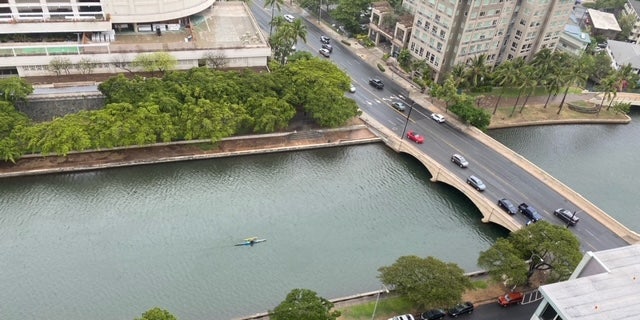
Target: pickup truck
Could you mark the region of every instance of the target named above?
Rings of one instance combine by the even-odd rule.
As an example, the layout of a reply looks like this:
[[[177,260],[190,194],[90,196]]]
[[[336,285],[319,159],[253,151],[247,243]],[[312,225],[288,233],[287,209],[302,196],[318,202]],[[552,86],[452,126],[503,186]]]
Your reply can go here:
[[[533,206],[531,206],[525,203],[521,203],[518,207],[520,213],[521,213],[527,217],[533,222],[538,222],[536,221],[542,220],[542,217]]]
[[[506,294],[499,297],[498,298],[498,302],[501,306],[505,307],[513,304],[517,304],[522,302],[524,296],[522,292],[511,292]]]

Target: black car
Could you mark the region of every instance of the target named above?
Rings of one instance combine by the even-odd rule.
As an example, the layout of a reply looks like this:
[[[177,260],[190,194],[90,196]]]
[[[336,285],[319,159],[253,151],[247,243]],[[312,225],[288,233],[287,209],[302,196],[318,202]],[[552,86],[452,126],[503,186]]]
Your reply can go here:
[[[511,215],[515,215],[517,213],[517,209],[509,199],[504,198],[499,200],[498,201],[498,206]]]
[[[559,208],[554,211],[554,215],[558,217],[565,222],[572,226],[574,226],[579,222],[579,218],[572,212],[566,209],[562,208]]]
[[[404,112],[406,109],[406,105],[402,102],[393,102],[392,105],[392,107],[399,111]]]
[[[332,46],[329,44],[327,44],[323,43],[321,47],[324,49],[328,50],[331,54],[333,49]]]
[[[464,302],[466,303],[458,304],[449,310],[448,314],[452,317],[456,317],[460,315],[472,313],[474,309],[474,305],[470,302]]]
[[[433,309],[425,312],[421,313],[420,318],[420,320],[436,320],[444,318],[446,314],[443,310],[437,309]]]
[[[384,87],[384,86],[383,82],[379,79],[373,78],[374,79],[369,79],[369,84],[377,88],[378,89],[383,89]]]
[[[538,222],[536,221],[542,220],[542,217],[533,206],[531,206],[525,203],[521,203],[518,207],[519,211],[533,222]]]
[[[330,38],[325,36],[320,36],[320,41],[324,44],[329,44],[330,42]]]

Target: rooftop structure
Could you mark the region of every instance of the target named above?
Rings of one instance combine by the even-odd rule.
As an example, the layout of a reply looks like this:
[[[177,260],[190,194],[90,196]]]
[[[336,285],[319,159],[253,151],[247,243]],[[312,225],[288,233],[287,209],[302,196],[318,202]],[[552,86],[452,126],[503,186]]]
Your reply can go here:
[[[540,287],[540,291],[544,299],[534,314],[530,319],[597,320],[640,319],[640,305],[637,300],[640,295],[640,245],[632,245],[613,249],[596,252],[587,252],[569,280]]]
[[[65,59],[72,63],[68,73],[80,73],[79,63],[88,62],[92,64],[94,73],[113,73],[134,69],[130,64],[140,53],[167,52],[178,60],[177,69],[187,69],[206,64],[206,57],[216,57],[223,60],[226,67],[264,67],[271,52],[268,44],[246,4],[240,1],[224,2],[205,0],[190,3],[159,0],[137,4],[137,0],[114,0],[98,2],[88,7],[87,2],[71,3],[68,8],[67,16],[54,15],[53,8],[59,4],[40,0],[36,14],[27,15],[22,6],[11,7],[11,13],[0,16],[0,75],[38,76],[54,74],[48,68],[54,58]],[[148,14],[140,14],[148,6],[153,6],[147,10]],[[0,4],[0,11],[6,5]]]
[[[640,74],[640,45],[638,44],[624,42],[612,40],[607,40],[607,52],[612,60],[613,67],[617,70],[626,65],[630,64],[636,74]]]
[[[560,37],[557,47],[558,50],[572,54],[578,56],[582,53],[591,42],[591,39],[588,33],[582,31],[578,25],[570,24],[566,25],[564,31]]]
[[[585,26],[592,29],[593,34],[605,36],[607,38],[611,39],[615,38],[616,34],[620,32],[621,29],[615,17],[612,13],[608,13],[600,11],[593,9],[587,9],[587,18],[583,21]]]

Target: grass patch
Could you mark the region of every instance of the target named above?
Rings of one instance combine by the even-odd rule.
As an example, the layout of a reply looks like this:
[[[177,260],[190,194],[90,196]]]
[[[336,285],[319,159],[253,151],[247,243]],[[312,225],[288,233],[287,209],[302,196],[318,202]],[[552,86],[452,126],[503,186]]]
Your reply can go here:
[[[489,285],[488,284],[486,281],[482,280],[472,281],[472,285],[474,289],[487,289]]]
[[[400,297],[390,297],[388,298],[381,298],[378,302],[375,312],[375,319],[388,319],[395,315],[409,313],[408,310],[413,310],[416,308],[410,302]],[[342,320],[368,320],[372,318],[375,305],[375,301],[366,303],[355,305],[341,309],[342,315],[339,319]]]
[[[504,88],[504,94],[502,88],[498,87],[494,87],[492,92],[464,92],[467,94],[473,96],[479,96],[481,95],[486,97],[493,96],[498,96],[502,95],[502,98],[517,98],[520,92],[520,88],[516,88],[508,87]],[[544,87],[536,87],[530,97],[539,96],[546,96],[549,94]],[[568,94],[578,94],[582,93],[582,88],[575,87],[571,87],[568,92]],[[520,97],[524,100],[529,92],[523,91]],[[559,94],[560,95],[564,95],[564,87]]]

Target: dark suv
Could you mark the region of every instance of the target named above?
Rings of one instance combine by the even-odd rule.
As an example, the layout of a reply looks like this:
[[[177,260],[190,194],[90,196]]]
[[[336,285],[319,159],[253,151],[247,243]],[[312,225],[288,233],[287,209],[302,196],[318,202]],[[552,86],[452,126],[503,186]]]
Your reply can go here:
[[[472,313],[474,309],[474,305],[470,302],[464,302],[466,303],[458,304],[449,310],[448,314],[452,317],[456,317],[460,315],[465,314]]]
[[[539,214],[535,208],[525,203],[521,203],[518,208],[521,213],[527,217],[533,222],[538,222],[536,221],[542,220],[542,216]]]
[[[373,79],[369,79],[369,84],[372,86],[376,87],[378,89],[382,89],[384,88],[384,84],[383,83],[380,79],[372,78]]]
[[[329,44],[325,44],[323,43],[321,47],[324,49],[328,50],[331,54],[332,53],[333,47]]]

